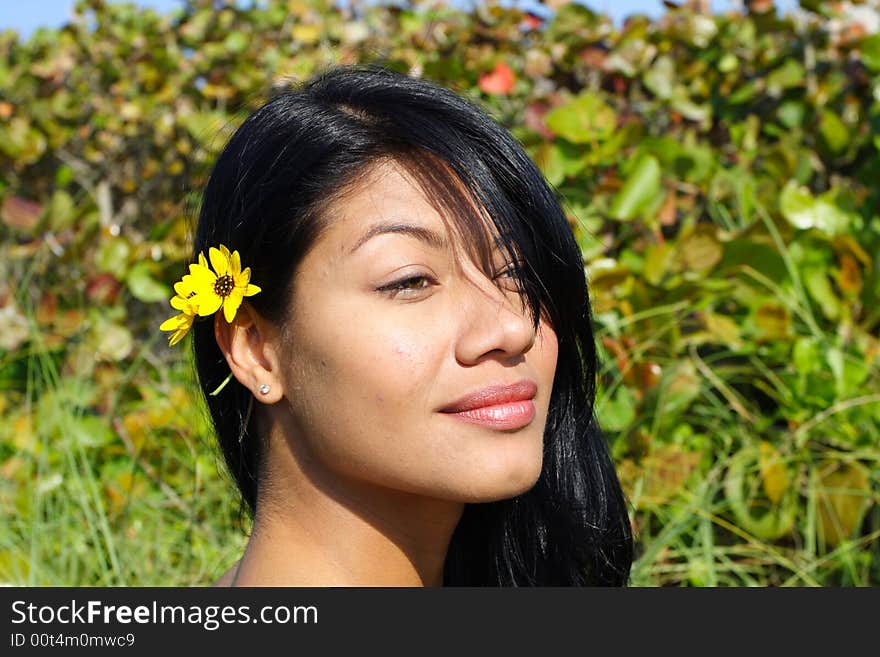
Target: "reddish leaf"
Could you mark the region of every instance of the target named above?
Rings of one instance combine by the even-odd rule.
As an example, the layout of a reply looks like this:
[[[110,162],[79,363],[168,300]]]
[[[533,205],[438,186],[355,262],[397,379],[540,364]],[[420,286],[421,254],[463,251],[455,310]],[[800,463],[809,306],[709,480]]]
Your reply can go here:
[[[523,19],[520,24],[520,29],[527,30],[531,30],[539,28],[544,24],[544,19],[536,15],[529,13]]]
[[[4,199],[0,215],[4,223],[11,227],[29,231],[36,227],[43,209],[41,204],[33,202],[17,196],[8,196]]]
[[[48,325],[52,323],[58,310],[58,302],[57,295],[53,292],[44,291],[42,295],[35,314],[37,321],[40,325]]]
[[[609,336],[604,336],[602,339],[604,347],[614,356],[619,371],[624,374],[629,374],[630,362],[626,346],[619,341]]]
[[[670,190],[667,195],[663,204],[659,211],[658,216],[660,223],[665,226],[671,226],[676,223],[677,213],[676,194],[675,190]]]
[[[642,389],[651,389],[658,385],[662,374],[662,369],[658,363],[654,362],[640,363],[640,381]]]
[[[607,58],[607,50],[596,46],[588,46],[578,54],[579,59],[590,69],[599,71],[603,70],[605,62]]]
[[[515,82],[515,76],[513,71],[508,65],[503,62],[498,62],[492,72],[482,74],[479,79],[478,86],[484,93],[500,95],[508,94],[513,90]]]
[[[862,278],[858,263],[854,257],[848,253],[845,253],[840,256],[840,272],[838,278],[838,283],[842,291],[848,294],[857,294],[861,291],[862,285]]]
[[[111,274],[106,272],[97,275],[90,279],[86,287],[86,296],[91,301],[100,304],[113,304],[122,288],[122,284]]]
[[[524,118],[526,126],[538,133],[545,139],[551,140],[555,137],[555,133],[547,127],[544,117],[551,107],[546,103],[536,102],[530,104],[526,109]]]
[[[750,13],[762,14],[773,10],[775,4],[774,0],[747,0],[745,3]]]

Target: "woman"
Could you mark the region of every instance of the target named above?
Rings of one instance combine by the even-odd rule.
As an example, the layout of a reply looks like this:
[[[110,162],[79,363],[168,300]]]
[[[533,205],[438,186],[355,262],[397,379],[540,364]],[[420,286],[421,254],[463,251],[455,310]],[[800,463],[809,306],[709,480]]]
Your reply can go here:
[[[223,312],[183,284],[177,303],[215,318],[193,324],[196,366],[225,458],[254,523],[243,558],[217,583],[237,585],[623,585],[627,580],[633,553],[625,501],[593,412],[596,360],[583,262],[563,212],[537,168],[506,130],[452,91],[377,66],[336,67],[271,100],[242,124],[219,157],[204,194],[195,243],[196,254],[211,254],[192,267],[227,305]]]

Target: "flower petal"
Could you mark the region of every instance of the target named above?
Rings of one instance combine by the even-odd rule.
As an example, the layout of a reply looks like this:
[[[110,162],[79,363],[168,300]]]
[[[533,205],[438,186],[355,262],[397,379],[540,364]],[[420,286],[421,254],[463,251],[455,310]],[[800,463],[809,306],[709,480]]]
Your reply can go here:
[[[192,302],[196,297],[184,299],[175,296],[172,300],[171,306],[180,311],[184,314],[190,316],[194,316],[198,314],[198,305]]]
[[[205,258],[204,253],[200,252],[198,255],[198,264],[206,268],[208,268],[209,264],[206,257]]]
[[[252,296],[260,292],[261,292],[261,288],[258,286],[252,284],[248,284],[246,289],[243,293],[243,296],[248,296],[246,297]]]
[[[189,275],[185,275],[182,280],[174,284],[174,289],[177,294],[178,295],[184,298],[188,297],[190,293],[195,291],[193,284],[193,278]]]
[[[192,291],[201,292],[203,287],[212,289],[217,277],[210,269],[200,264],[189,264],[190,275],[184,277],[182,282],[189,286]]]
[[[179,314],[172,317],[164,321],[160,326],[160,330],[165,331],[175,331],[179,329],[185,322],[185,317],[183,314]]]
[[[234,291],[225,300],[223,306],[224,317],[229,324],[234,320],[237,311],[242,301],[242,296]]]
[[[251,274],[251,269],[247,266],[240,274],[236,279],[236,287],[246,287],[250,280]]]
[[[200,293],[191,299],[191,303],[197,307],[197,312],[199,316],[207,316],[212,314],[219,309],[223,302],[223,298],[211,291],[207,293]]]
[[[169,336],[169,346],[173,346],[182,340],[189,331],[189,327],[178,330],[178,331]]]
[[[229,265],[229,260],[225,253],[214,247],[209,248],[209,256],[213,269],[216,274],[217,278],[223,277],[228,273]]]
[[[237,250],[232,253],[230,259],[230,273],[235,280],[240,276],[241,272],[241,261],[239,252]]]

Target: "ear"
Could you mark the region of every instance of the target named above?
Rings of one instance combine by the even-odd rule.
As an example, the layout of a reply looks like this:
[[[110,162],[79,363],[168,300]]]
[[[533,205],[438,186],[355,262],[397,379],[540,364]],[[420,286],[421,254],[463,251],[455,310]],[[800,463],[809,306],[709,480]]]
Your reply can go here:
[[[234,377],[243,385],[249,389],[258,401],[268,404],[278,403],[284,395],[283,384],[280,375],[279,342],[275,328],[264,320],[245,302],[240,306],[232,323],[227,322],[222,312],[215,313],[214,324],[216,341],[228,364]],[[260,390],[263,385],[269,385],[269,391],[264,394]]]

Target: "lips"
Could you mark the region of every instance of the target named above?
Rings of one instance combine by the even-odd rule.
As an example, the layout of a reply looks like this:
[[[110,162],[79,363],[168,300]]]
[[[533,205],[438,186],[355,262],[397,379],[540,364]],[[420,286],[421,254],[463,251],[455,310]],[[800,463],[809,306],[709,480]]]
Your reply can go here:
[[[497,430],[515,430],[530,424],[536,415],[536,411],[533,399],[537,393],[537,385],[531,381],[525,380],[509,385],[497,385],[481,389],[465,396],[441,410],[441,412],[462,421]]]
[[[537,386],[532,380],[523,380],[512,384],[487,386],[464,396],[440,410],[445,413],[457,413],[487,407],[507,404],[511,402],[521,402],[533,399],[537,393]]]

